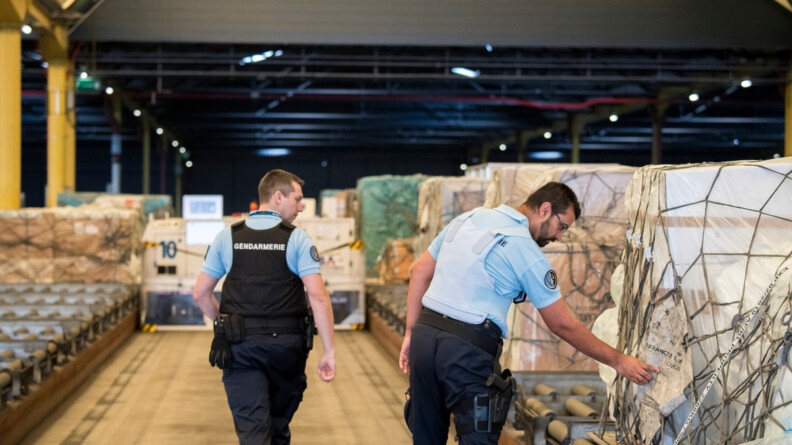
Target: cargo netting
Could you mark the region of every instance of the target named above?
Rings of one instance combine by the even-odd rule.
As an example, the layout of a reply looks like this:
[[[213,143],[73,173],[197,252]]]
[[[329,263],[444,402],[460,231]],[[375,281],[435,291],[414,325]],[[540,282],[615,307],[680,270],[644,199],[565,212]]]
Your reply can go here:
[[[703,444],[707,443],[734,444],[783,434],[792,427],[792,362],[789,351],[792,340],[792,235],[792,157],[765,161],[677,166],[645,166],[636,172],[627,192],[626,205],[629,218],[628,242],[624,257],[623,295],[618,314],[618,348],[662,369],[652,384],[639,387],[618,376],[610,385],[611,413],[616,418],[620,439],[626,444],[665,443]]]

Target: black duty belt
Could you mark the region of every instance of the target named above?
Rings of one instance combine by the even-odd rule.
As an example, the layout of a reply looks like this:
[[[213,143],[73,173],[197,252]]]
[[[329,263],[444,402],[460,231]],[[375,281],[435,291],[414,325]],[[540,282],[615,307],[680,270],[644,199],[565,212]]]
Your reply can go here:
[[[471,325],[448,317],[427,308],[424,308],[419,316],[418,323],[423,323],[454,334],[462,338],[484,350],[497,358],[499,355],[501,346],[498,341],[492,339],[475,330]],[[489,319],[488,322],[492,323]]]
[[[246,334],[258,334],[262,333],[277,334],[305,334],[305,317],[299,317],[270,318],[250,317],[244,317],[244,329]]]

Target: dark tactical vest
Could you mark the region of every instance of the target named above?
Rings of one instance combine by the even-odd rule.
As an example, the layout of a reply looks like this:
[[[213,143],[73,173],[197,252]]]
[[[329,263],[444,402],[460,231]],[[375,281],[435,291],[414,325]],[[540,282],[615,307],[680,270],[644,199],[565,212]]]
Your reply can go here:
[[[219,313],[230,314],[237,314],[247,317],[277,318],[284,317],[301,317],[307,315],[307,304],[303,284],[300,278],[289,270],[286,259],[286,245],[294,229],[291,225],[281,223],[272,228],[264,230],[249,229],[243,221],[232,225],[233,262],[223,286]]]

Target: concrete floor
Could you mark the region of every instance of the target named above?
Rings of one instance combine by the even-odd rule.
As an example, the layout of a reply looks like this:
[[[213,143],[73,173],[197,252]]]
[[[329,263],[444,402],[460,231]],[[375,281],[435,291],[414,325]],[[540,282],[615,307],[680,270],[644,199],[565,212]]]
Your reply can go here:
[[[23,445],[132,444],[233,444],[237,442],[218,369],[209,366],[207,356],[212,334],[208,332],[167,332],[145,333],[137,332],[35,431],[25,438]],[[408,444],[412,440],[403,420],[404,392],[408,386],[408,379],[397,366],[397,361],[367,332],[337,331],[337,378],[329,384],[319,380],[315,373],[318,349],[308,359],[308,390],[291,426],[294,445]]]

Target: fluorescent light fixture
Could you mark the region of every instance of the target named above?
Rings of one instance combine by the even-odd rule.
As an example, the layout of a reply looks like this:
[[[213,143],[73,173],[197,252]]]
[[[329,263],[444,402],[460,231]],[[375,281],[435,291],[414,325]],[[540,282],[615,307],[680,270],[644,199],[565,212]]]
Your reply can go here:
[[[740,84],[741,87],[744,88],[748,88],[752,86],[752,81],[749,79],[744,79]]]
[[[265,157],[276,157],[285,156],[291,154],[291,150],[284,148],[263,148],[257,150],[256,153],[258,156]]]
[[[700,98],[699,94],[695,92],[693,92],[688,97],[691,102],[695,102],[699,100]]]
[[[556,151],[539,151],[537,152],[533,152],[529,154],[530,158],[538,160],[555,160],[563,158],[563,153]]]
[[[609,116],[610,123],[611,122],[617,122],[619,120],[619,116],[615,114],[613,114]]]
[[[28,35],[32,33],[32,27],[30,26],[31,25],[25,24],[21,26],[21,32],[27,35]]]
[[[464,67],[451,67],[451,73],[470,78],[475,78],[480,75],[480,71],[476,70],[472,70]]]
[[[284,54],[282,50],[270,50],[262,53],[250,55],[245,57],[240,60],[239,65],[244,65],[254,63],[258,63],[266,60],[273,57],[278,57]]]
[[[552,137],[552,133],[548,131],[546,131],[545,133],[544,131],[543,137],[546,139],[550,139]]]

